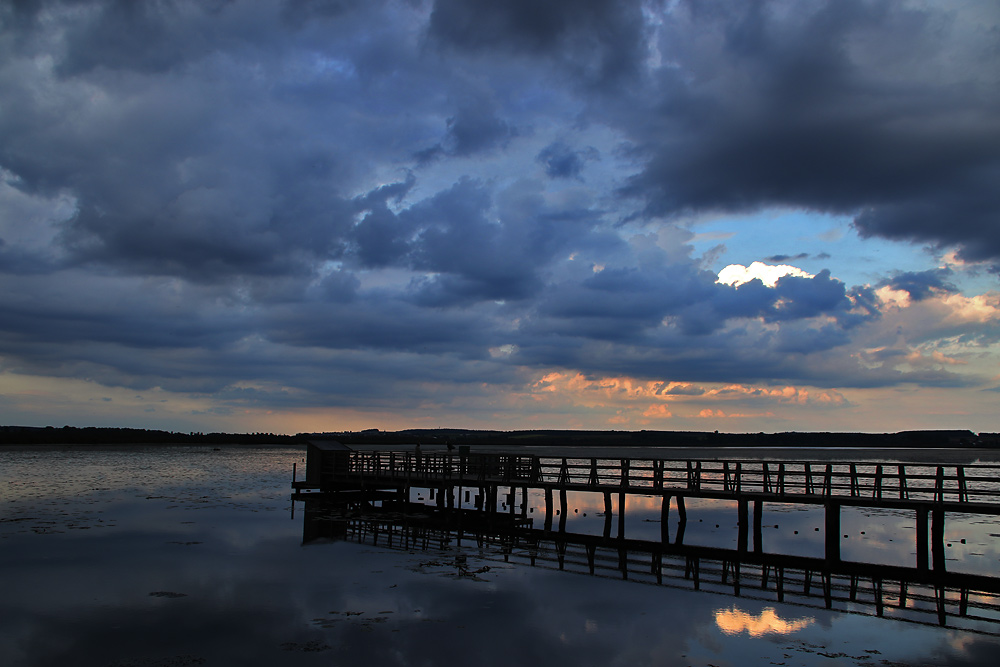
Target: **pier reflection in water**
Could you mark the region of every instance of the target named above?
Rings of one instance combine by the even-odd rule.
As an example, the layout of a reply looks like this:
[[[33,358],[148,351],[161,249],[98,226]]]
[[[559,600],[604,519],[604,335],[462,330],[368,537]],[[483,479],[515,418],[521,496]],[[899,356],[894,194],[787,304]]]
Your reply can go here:
[[[523,504],[500,503],[495,511],[438,507],[433,489],[410,489],[415,501],[365,499],[359,494],[341,493],[339,501],[306,497],[303,520],[303,544],[320,539],[338,539],[398,550],[452,551],[461,559],[464,549],[473,549],[479,559],[618,579],[659,586],[690,589],[742,598],[952,627],[972,632],[1000,635],[1000,581],[998,577],[944,569],[786,554],[745,548],[737,531],[735,547],[706,545],[699,537],[733,533],[721,528],[729,507],[714,507],[704,501],[687,510],[687,521],[678,521],[670,540],[670,526],[659,526],[652,516],[653,498],[638,498],[628,510],[629,518],[645,528],[646,537],[626,536],[620,506],[590,518],[595,507],[581,497],[585,511],[559,512],[559,525],[536,528],[530,494]],[[823,551],[822,541],[809,537],[808,522],[792,521],[802,527],[803,541],[812,541],[815,551]],[[508,487],[499,488],[497,497],[522,498]],[[876,529],[884,523],[877,517],[863,524]],[[715,529],[701,530],[707,517]],[[759,534],[754,547],[762,546]],[[688,522],[699,527],[686,530]]]

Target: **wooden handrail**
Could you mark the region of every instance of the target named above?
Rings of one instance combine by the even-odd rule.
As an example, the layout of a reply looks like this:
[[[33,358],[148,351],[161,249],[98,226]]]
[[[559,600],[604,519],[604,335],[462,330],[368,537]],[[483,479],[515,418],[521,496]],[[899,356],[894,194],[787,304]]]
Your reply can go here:
[[[553,484],[598,490],[620,488],[634,492],[645,489],[658,494],[672,489],[715,493],[759,493],[778,497],[811,496],[910,500],[919,501],[1000,504],[1000,464],[926,464],[840,463],[809,461],[775,461],[740,459],[673,459],[544,457],[516,454],[463,454],[403,451],[359,452],[349,452],[328,474],[343,476],[361,476],[370,481],[393,478],[411,480],[456,480],[470,483]]]

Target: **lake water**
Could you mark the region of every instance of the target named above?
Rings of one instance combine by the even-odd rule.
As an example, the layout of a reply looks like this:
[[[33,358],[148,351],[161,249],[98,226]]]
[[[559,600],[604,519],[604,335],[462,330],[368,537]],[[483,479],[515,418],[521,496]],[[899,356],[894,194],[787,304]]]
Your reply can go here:
[[[766,595],[735,597],[719,584],[692,591],[682,577],[663,586],[637,574],[626,580],[612,572],[561,571],[543,552],[533,566],[522,550],[469,540],[447,544],[386,542],[385,536],[351,533],[347,539],[303,541],[306,513],[301,502],[292,518],[289,485],[293,462],[303,466],[304,450],[260,447],[0,448],[0,666],[361,665],[735,665],[1000,665],[1000,619],[951,628],[821,608],[789,595],[782,604]],[[914,557],[912,517],[888,511],[874,516],[844,508],[842,558],[907,565]],[[994,517],[949,516],[946,528],[948,570],[1000,576],[1000,522]],[[823,549],[814,536],[823,516],[794,507],[769,506],[764,517],[764,548],[771,552],[810,556]],[[735,541],[735,513],[722,502],[689,502],[685,543],[728,548]],[[571,494],[567,520],[573,532],[599,535],[605,526],[603,499],[599,494]],[[657,503],[637,496],[627,510],[630,539],[656,539],[661,530]],[[544,499],[531,496],[528,516],[544,513]],[[429,493],[416,490],[413,497],[429,501]]]

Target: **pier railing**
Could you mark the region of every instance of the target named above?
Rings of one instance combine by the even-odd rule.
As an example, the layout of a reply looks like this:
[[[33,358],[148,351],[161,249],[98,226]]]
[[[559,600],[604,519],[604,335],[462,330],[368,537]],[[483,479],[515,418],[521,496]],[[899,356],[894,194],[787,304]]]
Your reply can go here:
[[[781,461],[690,459],[567,458],[511,454],[433,453],[423,454],[411,451],[381,451],[377,452],[352,452],[325,470],[326,479],[346,481],[393,482],[453,485],[500,484],[598,491],[626,491],[630,493],[677,494],[709,496],[759,495],[772,500],[810,498],[844,500],[908,501],[1000,506],[1000,464],[961,464],[831,463],[811,461]]]

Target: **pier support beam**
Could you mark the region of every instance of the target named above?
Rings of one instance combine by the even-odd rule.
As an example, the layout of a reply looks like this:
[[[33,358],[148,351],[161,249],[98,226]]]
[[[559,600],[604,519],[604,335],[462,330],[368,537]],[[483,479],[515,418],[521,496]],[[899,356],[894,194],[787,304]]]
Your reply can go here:
[[[678,495],[677,498],[678,514],[679,518],[677,534],[675,540],[675,544],[679,545],[683,544],[683,540],[686,526],[686,511],[684,497],[683,495]]]
[[[840,560],[840,503],[832,501],[825,502],[825,557],[827,561],[836,562]]]
[[[671,495],[665,494],[662,499],[661,514],[661,543],[669,543],[669,511],[671,500]]]
[[[756,499],[753,504],[753,536],[754,552],[759,554],[763,552],[762,535],[762,501]]]
[[[626,502],[626,493],[623,491],[619,493],[619,500],[618,507],[619,511],[618,522],[618,539],[624,539],[625,535],[625,524]]]
[[[929,567],[928,546],[928,508],[921,507],[916,510],[916,565],[919,570],[927,571]]]
[[[738,506],[738,535],[737,548],[739,552],[744,553],[748,550],[748,501],[744,498],[737,500]]]
[[[551,531],[552,527],[553,504],[552,489],[546,486],[545,491],[545,510],[544,531]]]
[[[605,539],[610,538],[612,517],[613,516],[611,494],[609,491],[605,491],[604,494],[605,520],[603,534]]]
[[[568,511],[567,493],[564,487],[563,489],[560,489],[560,506],[561,510],[560,515],[559,532],[565,532],[566,528],[567,515]]]
[[[935,572],[945,572],[945,556],[944,535],[945,513],[943,508],[939,506],[933,509],[931,513],[931,536],[932,566]]]

